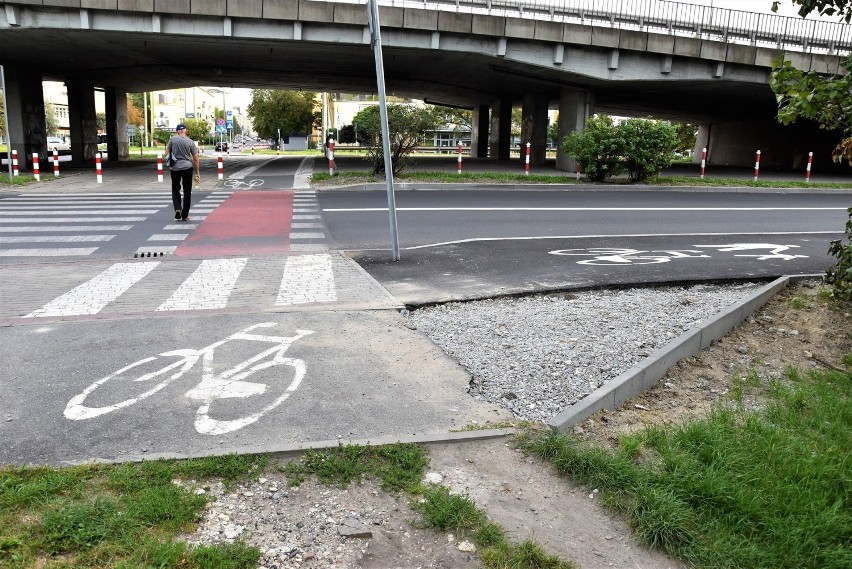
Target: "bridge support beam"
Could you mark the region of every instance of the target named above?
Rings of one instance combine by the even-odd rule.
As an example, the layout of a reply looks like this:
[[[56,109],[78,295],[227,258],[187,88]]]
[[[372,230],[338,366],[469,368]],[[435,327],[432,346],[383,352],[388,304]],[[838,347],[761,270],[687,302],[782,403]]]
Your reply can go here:
[[[110,159],[126,159],[129,155],[129,145],[127,133],[127,94],[123,91],[110,87],[105,89],[105,102],[107,149],[107,154]]]
[[[31,171],[33,152],[38,153],[42,164],[46,158],[46,131],[43,88],[41,72],[21,66],[4,66],[7,95],[8,112],[6,122],[11,141],[11,149],[18,151],[20,171]]]
[[[94,91],[94,83],[87,81],[72,80],[66,82],[68,97],[69,122],[71,137],[71,147],[72,161],[78,164],[93,160],[97,152],[97,122]]]
[[[544,165],[546,160],[548,113],[549,101],[547,95],[529,94],[523,97],[521,136],[521,163],[525,161],[526,142],[531,142],[530,155],[530,165]]]
[[[594,104],[593,92],[567,88],[562,88],[560,92],[558,122],[557,126],[558,136],[556,159],[556,169],[569,172],[576,172],[576,161],[567,155],[562,149],[562,139],[575,131],[581,132],[585,129],[586,123],[592,112]]]
[[[488,158],[490,118],[489,113],[489,107],[486,105],[480,105],[473,108],[472,121],[471,156],[479,158]]]
[[[501,99],[493,103],[491,117],[490,142],[490,157],[494,159],[503,160],[508,160],[510,156],[511,128],[512,101],[508,99]]]
[[[772,118],[758,121],[740,122],[718,122],[700,126],[696,140],[696,146],[693,156],[693,163],[700,164],[701,152],[705,146],[708,150],[707,164],[710,168],[707,172],[707,177],[712,177],[712,166],[754,167],[756,150],[761,150],[760,168],[788,171],[801,171],[804,177],[809,152],[813,152],[813,171],[849,172],[849,165],[833,163],[831,153],[843,136],[842,131],[826,131],[809,122],[802,122],[787,126],[782,125]]]

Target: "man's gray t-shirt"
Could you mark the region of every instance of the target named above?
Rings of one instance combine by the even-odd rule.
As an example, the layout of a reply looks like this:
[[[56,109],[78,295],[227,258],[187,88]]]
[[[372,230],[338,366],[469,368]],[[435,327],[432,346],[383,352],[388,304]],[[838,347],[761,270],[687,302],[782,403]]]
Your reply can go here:
[[[197,149],[194,141],[187,137],[182,137],[178,135],[174,135],[169,140],[168,147],[176,162],[170,169],[176,171],[190,169],[194,167],[193,156],[197,155]]]

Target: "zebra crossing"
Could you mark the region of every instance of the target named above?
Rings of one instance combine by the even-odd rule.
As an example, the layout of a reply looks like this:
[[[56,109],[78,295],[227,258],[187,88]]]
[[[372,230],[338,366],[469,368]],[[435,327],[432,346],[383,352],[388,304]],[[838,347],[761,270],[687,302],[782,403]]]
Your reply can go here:
[[[27,194],[12,196],[0,200],[0,257],[60,257],[92,255],[120,235],[139,230],[139,224],[171,210],[171,193],[146,194],[104,193],[68,193],[59,195]],[[170,223],[146,238],[155,245],[163,243],[162,251],[174,250],[173,243],[186,237],[191,226]],[[231,192],[212,192],[196,202],[193,210],[194,226],[228,197]]]
[[[69,290],[33,309],[19,308],[20,313],[1,315],[25,318],[88,316],[100,314],[157,313],[179,311],[203,311],[237,308],[281,309],[298,305],[344,302],[365,303],[388,302],[389,297],[379,285],[342,254],[323,253],[300,254],[251,258],[195,259],[174,258],[113,263]]]
[[[212,212],[230,197],[232,190],[195,193],[189,220],[184,222],[171,219],[171,193],[141,194],[111,193],[71,193],[58,195],[24,194],[0,199],[0,257],[85,257],[100,252],[117,252],[119,237],[137,240],[132,249],[123,252],[149,256],[172,254]],[[321,221],[315,190],[298,190],[293,193],[293,208],[290,235],[290,250],[298,252],[319,252],[328,250],[324,226]],[[165,218],[162,225],[151,224],[161,216]]]

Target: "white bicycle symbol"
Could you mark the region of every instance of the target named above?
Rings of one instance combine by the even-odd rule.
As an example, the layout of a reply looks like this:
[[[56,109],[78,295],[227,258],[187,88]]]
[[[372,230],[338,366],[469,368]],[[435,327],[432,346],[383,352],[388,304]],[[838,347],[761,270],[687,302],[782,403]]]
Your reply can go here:
[[[676,259],[693,258],[711,258],[700,250],[641,250],[626,248],[588,248],[586,249],[567,249],[550,251],[549,254],[564,256],[589,256],[593,258],[577,261],[578,264],[591,265],[632,265],[665,263]],[[734,252],[736,257],[750,257],[760,261],[774,259],[789,261],[801,258],[807,258],[807,255],[795,255],[784,252],[790,249],[800,247],[796,245],[782,245],[766,243],[735,243],[715,245],[693,245],[694,247],[706,249],[714,249],[719,252]]]
[[[188,399],[202,402],[196,411],[194,426],[200,434],[218,435],[234,431],[256,422],[264,415],[284,402],[299,386],[306,373],[305,362],[300,359],[283,356],[292,343],[315,332],[297,329],[293,337],[271,336],[249,333],[256,329],[277,326],[273,321],[253,325],[222,340],[200,349],[180,349],[166,352],[137,361],[95,382],[69,401],[63,414],[66,418],[72,420],[91,419],[130,406],[155,394],[185,374],[202,358],[202,378],[198,384],[184,394]],[[234,419],[218,420],[209,415],[210,405],[218,399],[242,398],[265,393],[269,385],[244,380],[258,372],[276,366],[287,366],[293,368],[293,378],[282,393],[256,413]],[[276,344],[217,375],[213,370],[213,363],[216,349],[225,344],[239,340],[244,340]],[[96,389],[114,380],[137,383],[148,389],[142,393],[113,404],[96,407],[85,406],[84,402]],[[137,368],[162,358],[176,357],[180,358],[162,368],[136,376]],[[153,380],[160,381],[152,386]]]
[[[236,179],[229,179],[224,182],[224,186],[231,189],[250,189],[256,187],[263,186],[265,179],[252,179],[248,182],[244,182],[240,180]]]
[[[704,255],[701,251],[691,250],[650,251],[625,248],[589,248],[587,249],[569,249],[550,251],[550,254],[564,256],[592,256],[593,258],[579,261],[576,263],[587,265],[605,265],[648,264],[665,263],[677,258],[709,258],[709,255]]]

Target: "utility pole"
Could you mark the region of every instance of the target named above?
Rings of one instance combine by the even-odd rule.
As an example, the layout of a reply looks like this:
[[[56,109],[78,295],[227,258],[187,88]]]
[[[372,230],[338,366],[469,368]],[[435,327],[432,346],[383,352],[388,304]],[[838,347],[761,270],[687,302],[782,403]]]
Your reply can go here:
[[[2,102],[3,106],[4,126],[7,136],[7,161],[9,173],[10,184],[10,188],[14,181],[13,176],[12,153],[12,147],[9,123],[9,117],[6,93],[5,74],[4,66],[0,65],[0,90],[2,90]]]

